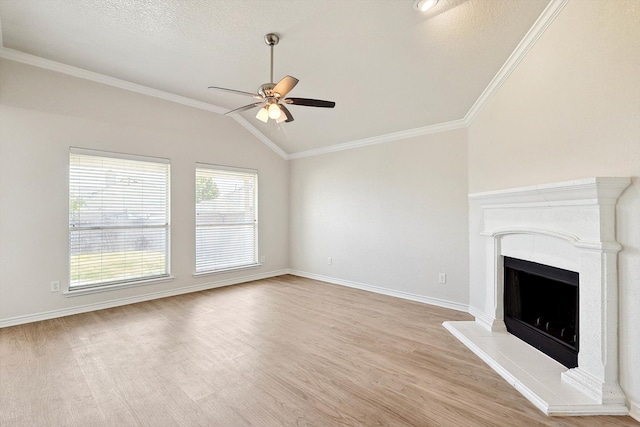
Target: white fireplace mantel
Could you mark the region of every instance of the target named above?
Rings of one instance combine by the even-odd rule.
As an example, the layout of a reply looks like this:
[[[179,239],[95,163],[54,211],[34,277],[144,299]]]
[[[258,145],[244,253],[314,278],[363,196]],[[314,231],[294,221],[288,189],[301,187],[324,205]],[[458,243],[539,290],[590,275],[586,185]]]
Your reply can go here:
[[[622,248],[615,238],[615,208],[618,198],[631,182],[629,178],[598,177],[566,182],[471,194],[469,199],[482,207],[482,234],[486,241],[486,298],[484,312],[474,313],[477,322],[445,322],[445,327],[470,348],[548,415],[626,414],[625,397],[618,384],[618,307],[617,254]],[[578,272],[579,276],[579,340],[578,367],[568,369],[507,332],[503,321],[504,255]]]

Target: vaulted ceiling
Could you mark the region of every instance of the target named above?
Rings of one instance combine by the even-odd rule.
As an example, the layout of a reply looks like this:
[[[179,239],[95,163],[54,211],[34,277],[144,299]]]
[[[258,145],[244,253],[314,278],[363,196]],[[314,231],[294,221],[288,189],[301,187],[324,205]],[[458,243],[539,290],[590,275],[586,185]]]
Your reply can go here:
[[[255,119],[256,109],[227,116],[229,121],[234,119],[281,152],[293,155],[410,130],[458,121],[464,118],[548,5],[550,0],[442,0],[428,13],[419,13],[411,0],[0,0],[0,19],[3,51],[24,53],[193,100],[215,112],[222,113],[252,102],[251,98],[207,89],[210,84],[254,93],[261,84],[269,81],[269,49],[262,38],[272,31],[281,37],[275,49],[274,81],[290,74],[300,80],[289,96],[325,99],[337,102],[335,109],[288,106],[296,120],[278,125],[272,120],[265,124]]]

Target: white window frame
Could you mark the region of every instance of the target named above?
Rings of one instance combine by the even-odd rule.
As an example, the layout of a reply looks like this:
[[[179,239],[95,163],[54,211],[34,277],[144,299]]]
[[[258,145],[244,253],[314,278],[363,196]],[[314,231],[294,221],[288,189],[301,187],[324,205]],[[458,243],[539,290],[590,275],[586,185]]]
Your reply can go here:
[[[97,292],[118,288],[154,283],[171,279],[171,227],[170,222],[171,188],[170,159],[69,147],[69,284],[66,294],[70,295]],[[151,235],[152,245],[159,245],[155,250],[113,250],[114,244],[103,241],[102,237],[93,237],[90,262],[78,258],[83,252],[79,240],[94,233],[109,233],[120,235],[127,246],[133,244],[128,239],[136,233],[143,242]],[[109,186],[108,168],[113,169],[115,175],[126,172],[118,171],[119,167],[133,170],[132,177],[144,182],[144,164],[154,168],[152,177],[155,188],[140,184],[135,194],[142,193],[143,197],[127,197],[129,190],[114,188],[108,198],[103,195]],[[103,212],[112,209],[123,209],[128,213],[132,203],[136,205],[136,219],[107,219]],[[85,218],[74,213],[85,204],[88,193],[94,195],[95,204],[93,210],[87,210]],[[136,252],[140,258],[139,272],[134,274],[126,264],[129,260],[127,252]],[[104,161],[109,166],[99,165],[92,170],[89,162],[82,169],[75,163],[83,161]],[[95,270],[98,279],[87,279],[89,269]],[[156,256],[155,267],[149,267],[148,258]],[[154,230],[162,230],[156,234],[161,239],[155,240]],[[111,277],[108,268],[113,268],[115,272]],[[141,167],[136,171],[136,161]],[[166,174],[166,179],[156,179]],[[82,200],[79,208],[77,200]],[[90,193],[89,188],[96,189]],[[110,256],[112,261],[106,261]],[[155,197],[149,198],[150,193]]]
[[[254,169],[248,169],[201,163],[196,163],[195,174],[195,249],[194,276],[203,275],[242,269],[259,267],[258,256],[259,251],[258,236],[258,171]],[[217,208],[212,200],[208,207],[203,203],[198,203],[198,179],[202,177],[211,177],[216,184],[221,196],[228,199],[218,201]],[[230,189],[232,181],[242,177],[252,180],[251,207],[245,197],[250,195],[242,192],[244,201],[233,200]],[[234,238],[234,245],[220,244],[211,234],[215,233],[214,229]],[[229,218],[229,211],[233,211]],[[227,212],[214,212],[222,210]]]

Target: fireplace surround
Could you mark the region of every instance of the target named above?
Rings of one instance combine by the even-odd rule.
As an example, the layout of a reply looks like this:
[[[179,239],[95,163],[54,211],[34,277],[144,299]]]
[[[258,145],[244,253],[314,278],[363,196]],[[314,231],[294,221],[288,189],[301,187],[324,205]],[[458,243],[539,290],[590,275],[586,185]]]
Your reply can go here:
[[[476,322],[445,322],[444,326],[544,412],[551,415],[565,415],[628,414],[624,395],[618,383],[618,330],[617,253],[622,249],[615,237],[615,207],[618,198],[631,182],[629,178],[599,177],[566,182],[470,194],[470,202],[482,209],[482,235],[485,242],[485,283],[472,285],[484,287],[485,302],[483,310],[472,311]],[[504,262],[505,256],[579,273],[580,283],[578,302],[580,325],[577,366],[569,369],[507,332],[504,320]]]

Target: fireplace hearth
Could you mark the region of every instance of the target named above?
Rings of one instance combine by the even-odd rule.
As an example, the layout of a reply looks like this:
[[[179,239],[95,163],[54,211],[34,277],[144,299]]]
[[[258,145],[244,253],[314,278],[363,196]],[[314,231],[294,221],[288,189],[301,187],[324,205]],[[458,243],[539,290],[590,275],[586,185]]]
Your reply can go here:
[[[578,293],[579,273],[514,258],[504,257],[504,321],[508,332],[516,336],[569,368],[578,367],[578,336],[579,324]]]

